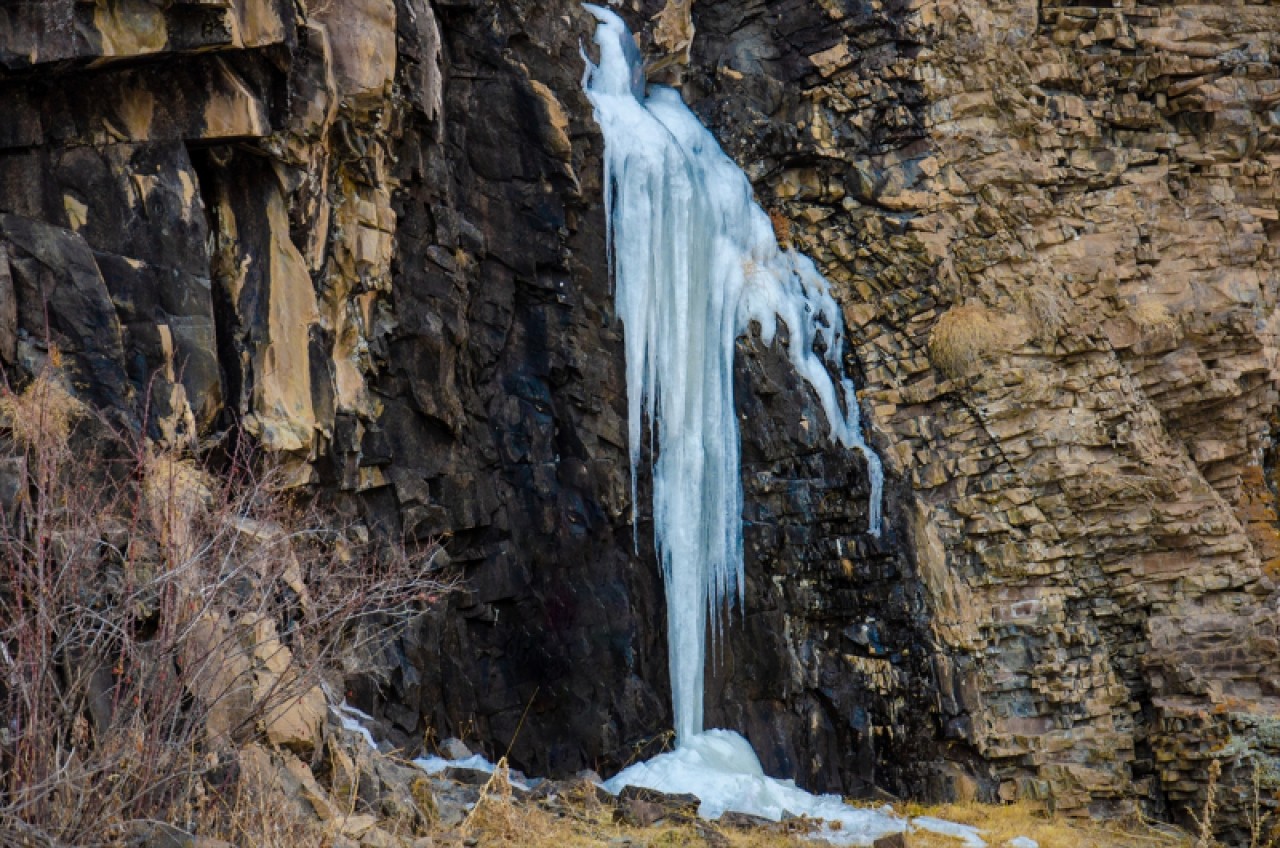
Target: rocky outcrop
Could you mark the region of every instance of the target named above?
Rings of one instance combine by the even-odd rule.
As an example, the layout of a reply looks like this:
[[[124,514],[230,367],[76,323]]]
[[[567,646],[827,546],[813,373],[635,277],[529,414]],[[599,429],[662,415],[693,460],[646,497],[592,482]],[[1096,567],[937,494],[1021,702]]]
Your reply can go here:
[[[821,412],[778,352],[743,341],[736,388],[742,416],[748,583],[745,609],[727,618],[709,680],[708,717],[747,732],[769,769],[813,788],[1033,799],[1075,814],[1125,810],[1136,798],[1175,816],[1202,798],[1211,759],[1225,759],[1226,808],[1245,802],[1255,761],[1269,781],[1276,767],[1276,632],[1271,576],[1280,555],[1275,507],[1276,221],[1277,12],[1273,7],[950,0],[866,4],[813,0],[758,4],[635,1],[623,7],[663,78],[675,82],[750,175],[784,235],[816,259],[844,304],[870,437],[889,469],[887,528],[880,540],[865,534],[867,485],[860,458],[826,447]],[[293,475],[371,531],[409,540],[444,538],[467,591],[384,651],[381,672],[352,675],[350,692],[397,742],[467,732],[533,774],[620,764],[669,725],[660,586],[641,480],[639,525],[632,527],[621,338],[606,271],[599,138],[580,90],[579,42],[591,19],[568,0],[358,0],[354,2],[57,0],[1,13],[0,356],[13,375],[37,368],[47,342],[57,342],[81,394],[168,444],[230,450],[241,436],[276,453]]]
[[[648,518],[633,528],[626,444],[621,338],[606,269],[598,138],[579,84],[578,42],[590,18],[570,3],[544,3],[535,10],[485,4],[374,0],[342,6],[269,2],[86,5],[69,1],[21,9],[6,19],[4,101],[15,118],[0,160],[6,257],[18,314],[3,329],[13,340],[8,363],[37,362],[46,343],[57,342],[81,390],[166,443],[231,448],[243,436],[281,457],[296,484],[310,485],[374,532],[416,541],[442,536],[467,585],[462,599],[387,650],[384,673],[354,676],[348,687],[393,739],[412,744],[426,731],[471,732],[534,774],[618,765],[669,725],[660,579],[652,561]],[[866,485],[859,461],[823,446],[821,414],[777,353],[744,347],[743,413],[762,421],[747,445],[752,588],[741,623],[726,628],[712,702],[716,719],[747,728],[771,769],[822,787],[867,787],[911,771],[895,766],[883,777],[875,726],[906,721],[927,740],[927,712],[905,711],[903,693],[926,686],[927,656],[914,653],[909,674],[896,672],[888,655],[858,659],[850,676],[841,646],[884,636],[840,635],[852,610],[887,609],[901,645],[918,643],[924,631],[892,589],[905,567],[900,550],[864,538]],[[657,49],[683,56],[693,34],[689,5],[676,3],[660,15]],[[820,660],[799,660],[809,644]]]
[[[930,617],[940,735],[984,760],[997,797],[1038,799],[1058,810],[1102,814],[1138,798],[1179,815],[1201,803],[1210,760],[1223,757],[1244,797],[1255,762],[1266,786],[1276,772],[1272,576],[1276,553],[1275,485],[1270,454],[1276,405],[1274,124],[1276,10],[1263,5],[1170,7],[1156,4],[965,3],[942,0],[867,10],[814,2],[757,16],[737,10],[701,14],[688,89],[754,175],[761,195],[794,222],[793,235],[839,287],[865,374],[873,440],[904,487],[897,526],[910,540]],[[773,26],[796,32],[782,40],[810,63],[779,49]]]

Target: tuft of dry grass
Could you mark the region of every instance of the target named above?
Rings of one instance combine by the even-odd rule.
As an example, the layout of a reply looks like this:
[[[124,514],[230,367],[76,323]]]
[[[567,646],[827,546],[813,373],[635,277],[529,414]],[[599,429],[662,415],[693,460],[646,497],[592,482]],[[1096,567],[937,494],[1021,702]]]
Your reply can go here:
[[[939,317],[930,334],[928,348],[930,361],[948,378],[957,378],[969,374],[985,359],[1000,350],[1004,342],[1005,329],[1000,316],[979,302],[953,307]]]
[[[1161,301],[1150,299],[1143,299],[1132,305],[1129,311],[1130,318],[1143,333],[1151,333],[1172,330],[1178,328],[1178,322],[1170,313],[1165,305]]]
[[[17,443],[29,450],[48,443],[65,446],[69,439],[74,422],[84,411],[84,407],[68,390],[65,378],[57,368],[58,356],[56,350],[50,354],[50,361],[29,384],[17,393],[7,392],[0,396],[0,423],[9,430]]]
[[[1044,347],[1050,347],[1063,333],[1068,323],[1068,306],[1059,292],[1045,285],[1032,285],[1017,292],[1016,296],[1020,309],[1027,318],[1036,341]]]
[[[544,844],[563,844],[563,826],[551,815],[535,805],[518,803],[515,798],[507,759],[503,757],[498,760],[491,776],[482,788],[480,797],[459,829],[464,836],[483,836],[483,844],[499,846],[528,846]]]

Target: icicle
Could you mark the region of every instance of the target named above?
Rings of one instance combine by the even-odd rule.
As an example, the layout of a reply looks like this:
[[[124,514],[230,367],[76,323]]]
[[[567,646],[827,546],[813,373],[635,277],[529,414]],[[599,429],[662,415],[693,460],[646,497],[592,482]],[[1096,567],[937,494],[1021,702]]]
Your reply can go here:
[[[842,372],[843,321],[827,283],[806,256],[779,248],[768,215],[754,203],[750,182],[671,88],[652,86],[646,91],[641,58],[626,24],[609,9],[586,5],[599,22],[593,38],[601,53],[598,66],[587,61],[584,85],[605,138],[605,195],[616,303],[625,328],[629,445],[633,487],[642,452],[642,424],[646,418],[658,444],[653,466],[655,542],[666,585],[671,676],[677,737],[682,743],[702,731],[707,614],[743,597],[743,566],[739,436],[733,396],[733,365],[736,340],[756,321],[770,344],[780,318],[790,330],[789,356],[793,366],[814,390],[830,423],[832,438],[864,453],[873,487],[869,531],[879,531],[881,465],[862,437],[854,388],[849,379],[833,380],[830,371]],[[815,340],[825,355],[814,353]]]

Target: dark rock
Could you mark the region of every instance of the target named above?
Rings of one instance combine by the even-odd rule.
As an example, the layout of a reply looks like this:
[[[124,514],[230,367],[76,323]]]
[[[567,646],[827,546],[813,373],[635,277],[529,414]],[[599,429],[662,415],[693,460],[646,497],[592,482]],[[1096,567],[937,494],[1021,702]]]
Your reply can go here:
[[[776,827],[777,823],[769,819],[754,815],[733,811],[728,811],[721,815],[717,822],[724,827],[746,830],[753,830]]]
[[[687,821],[696,820],[700,800],[695,796],[687,794],[669,794],[644,787],[626,786],[618,793],[615,817],[631,826],[648,827],[660,821],[673,819]]]
[[[445,777],[460,784],[475,786],[483,786],[491,780],[492,774],[483,770],[451,766],[442,771]]]
[[[86,241],[75,232],[32,219],[0,213],[0,239],[8,245],[9,266],[18,307],[16,324],[32,338],[55,344],[67,355],[74,385],[89,398],[105,406],[129,409],[129,383],[125,376],[122,330],[105,283]]]
[[[471,750],[460,740],[454,737],[450,737],[441,742],[437,747],[440,756],[451,760],[460,760],[468,758],[473,755]]]
[[[635,798],[629,799],[620,799],[615,815],[616,820],[621,821],[632,827],[649,827],[668,817],[669,811],[659,804]]]

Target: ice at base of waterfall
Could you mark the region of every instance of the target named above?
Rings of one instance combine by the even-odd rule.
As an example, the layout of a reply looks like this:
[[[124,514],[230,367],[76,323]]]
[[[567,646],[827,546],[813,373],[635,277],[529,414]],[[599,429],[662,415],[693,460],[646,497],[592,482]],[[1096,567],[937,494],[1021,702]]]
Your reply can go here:
[[[678,749],[634,765],[604,783],[604,788],[616,795],[627,785],[645,787],[669,794],[691,794],[700,798],[699,816],[713,820],[730,811],[747,813],[778,822],[786,815],[823,819],[828,824],[813,834],[815,838],[840,846],[870,845],[876,838],[905,830],[920,829],[958,838],[964,848],[982,848],[985,844],[977,829],[931,817],[901,818],[886,807],[871,809],[850,807],[836,795],[815,795],[798,788],[793,781],[767,777],[747,739],[729,730],[710,730],[690,737]],[[432,756],[416,758],[411,762],[428,775],[438,775],[453,767],[493,774],[496,766],[481,754],[455,759]],[[376,750],[373,737],[363,723],[373,718],[344,702],[331,707],[345,728],[361,735]],[[1013,848],[1035,848],[1036,842],[1021,836],[1007,844]],[[511,780],[513,787],[527,789],[538,780],[523,782],[518,777]]]
[[[924,818],[909,820],[895,815],[889,807],[873,809],[852,807],[835,795],[814,795],[796,786],[794,781],[768,778],[747,739],[729,730],[711,730],[686,738],[677,749],[629,767],[603,785],[615,795],[628,785],[650,788],[668,794],[691,794],[700,798],[699,816],[713,820],[728,812],[741,812],[779,822],[784,816],[803,816],[828,823],[812,835],[835,845],[859,846],[871,844],[880,837],[917,828],[960,838],[966,848],[986,845],[975,828],[935,819]]]

